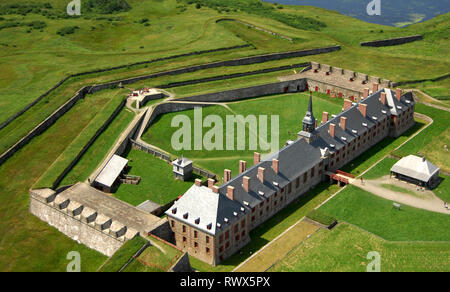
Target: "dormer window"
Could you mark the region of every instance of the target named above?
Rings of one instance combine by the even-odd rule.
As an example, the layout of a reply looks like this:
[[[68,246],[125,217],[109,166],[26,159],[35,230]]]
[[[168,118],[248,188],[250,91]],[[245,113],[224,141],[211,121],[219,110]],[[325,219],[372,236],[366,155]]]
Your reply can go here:
[[[212,223],[210,223],[206,226],[208,230],[211,230],[212,226]]]
[[[401,110],[403,108],[401,106],[397,106],[397,109]]]
[[[233,212],[233,214],[236,218],[238,215],[238,213],[237,212]]]
[[[221,228],[221,224],[219,223],[218,222],[216,226],[218,226],[216,227],[220,229]]]
[[[241,212],[245,213],[245,209],[246,208],[242,207],[240,208]]]
[[[352,133],[357,134],[357,130],[352,130]]]
[[[380,111],[384,114],[387,114],[387,111],[384,110]]]
[[[367,123],[362,123],[363,126],[366,127],[368,126]]]
[[[346,137],[342,137],[340,138],[344,141],[347,141],[347,138]]]
[[[243,202],[245,206],[249,206],[249,202],[245,201],[243,201]]]
[[[196,218],[198,219],[195,219],[194,223],[195,221],[195,225],[196,223],[198,225],[200,222],[200,218]]]
[[[273,185],[277,187],[279,186],[278,182],[273,182]]]
[[[224,222],[227,223],[229,223],[229,219],[228,218],[224,218]]]
[[[378,118],[374,116],[371,118],[376,121],[377,119],[378,121]]]
[[[264,192],[262,191],[260,191],[258,192],[260,196],[264,196]]]
[[[173,208],[172,210],[172,214],[176,214],[177,210],[177,208]]]
[[[188,213],[185,213],[183,216],[184,219],[187,219],[188,217]]]

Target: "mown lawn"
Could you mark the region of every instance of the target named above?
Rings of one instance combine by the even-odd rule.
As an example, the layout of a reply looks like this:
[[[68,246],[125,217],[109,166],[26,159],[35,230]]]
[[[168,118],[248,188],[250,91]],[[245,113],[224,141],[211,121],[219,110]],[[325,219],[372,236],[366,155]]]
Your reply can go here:
[[[432,162],[438,166],[443,170],[449,173],[450,169],[450,152],[444,150],[444,145],[450,145],[449,135],[450,119],[450,114],[446,111],[427,106],[419,103],[420,104],[416,104],[416,112],[427,115],[433,119],[433,124],[431,125],[414,138],[413,140],[409,141],[397,150],[392,153],[395,155],[401,157],[413,154],[423,154]]]
[[[391,201],[378,197],[355,186],[350,185],[336,196],[318,209],[334,217],[339,221],[345,221],[353,224],[382,237],[387,240],[402,241],[450,241],[450,235],[447,231],[450,226],[450,216],[444,214],[436,213],[415,208],[404,205],[401,210],[394,208]]]
[[[271,268],[269,272],[300,272],[304,271],[339,272],[366,272],[368,263],[373,262],[373,258],[367,259],[369,252],[378,252],[380,256],[380,272],[447,272],[450,268],[450,245],[446,242],[420,242],[414,243],[386,241],[357,227],[345,223],[341,223],[332,230],[322,229],[302,244],[294,249],[285,257]]]
[[[269,153],[260,146],[270,146],[272,142],[272,116],[277,116],[279,121],[278,134],[278,147],[282,147],[288,139],[297,140],[297,133],[301,128],[301,121],[306,111],[309,97],[308,93],[296,93],[270,96],[229,103],[227,108],[220,106],[205,107],[201,110],[203,119],[210,115],[216,115],[221,119],[223,128],[219,130],[223,138],[222,142],[218,146],[222,145],[222,150],[213,149],[209,150],[202,143],[202,150],[194,150],[194,123],[200,119],[194,120],[194,110],[165,114],[156,119],[143,135],[143,140],[177,156],[182,155],[191,159],[198,165],[216,173],[221,177],[224,168],[232,169],[232,174],[236,172],[239,159],[248,160],[248,167],[252,164],[253,151],[258,151],[262,153]],[[238,129],[237,124],[241,125],[245,122],[241,118],[234,127],[233,150],[227,150],[227,136],[226,115],[240,115],[244,117],[255,116],[257,121],[260,116],[267,118],[267,143],[258,143],[257,149],[250,149],[249,130],[249,123],[245,124],[245,150],[238,150]],[[172,120],[179,115],[184,115],[190,120],[191,138],[191,143],[186,144],[192,149],[186,150],[176,150],[172,145],[172,136],[183,126],[171,127]],[[342,108],[342,99],[331,99],[326,96],[314,94],[313,99],[313,108],[316,118],[320,120],[323,111],[327,111],[331,114],[337,114]],[[203,127],[204,136],[213,127]],[[218,141],[217,137],[211,141]],[[179,140],[184,141],[185,138]]]
[[[193,185],[196,178],[205,179],[195,174],[190,180],[185,182],[174,178],[172,166],[165,161],[155,157],[143,151],[131,149],[126,157],[129,161],[129,174],[139,176],[143,179],[137,185],[121,184],[118,189],[113,195],[118,198],[135,206],[146,200],[149,200],[158,204],[165,205],[184,193]]]

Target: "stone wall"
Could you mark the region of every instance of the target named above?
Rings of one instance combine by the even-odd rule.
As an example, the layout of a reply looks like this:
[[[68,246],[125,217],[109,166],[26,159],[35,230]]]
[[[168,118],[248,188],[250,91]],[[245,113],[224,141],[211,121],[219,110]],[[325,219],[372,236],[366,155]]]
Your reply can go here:
[[[243,88],[237,89],[214,93],[205,94],[194,96],[176,99],[182,101],[209,102],[226,102],[240,100],[250,98],[276,94],[298,92],[305,91],[306,87],[306,79],[300,79],[298,80],[286,81]]]
[[[31,196],[30,199],[30,212],[39,218],[60,231],[70,238],[91,248],[109,257],[111,256],[123,245],[124,241],[102,232],[94,228],[93,226],[76,219],[69,214],[57,208],[44,203]]]
[[[377,47],[390,46],[399,45],[407,43],[416,41],[424,39],[422,35],[416,35],[414,36],[402,37],[383,40],[365,42],[361,42],[360,45],[363,46]]]

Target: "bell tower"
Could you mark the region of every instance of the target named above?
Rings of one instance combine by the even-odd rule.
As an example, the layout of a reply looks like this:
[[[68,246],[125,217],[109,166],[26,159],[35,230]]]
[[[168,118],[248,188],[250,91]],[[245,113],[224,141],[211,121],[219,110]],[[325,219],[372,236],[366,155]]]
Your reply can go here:
[[[302,131],[298,133],[298,137],[301,138],[305,138],[308,142],[309,143],[315,139],[316,135],[317,134],[315,130],[316,124],[316,120],[313,114],[312,105],[312,94],[310,93],[308,108],[304,117],[302,121]]]

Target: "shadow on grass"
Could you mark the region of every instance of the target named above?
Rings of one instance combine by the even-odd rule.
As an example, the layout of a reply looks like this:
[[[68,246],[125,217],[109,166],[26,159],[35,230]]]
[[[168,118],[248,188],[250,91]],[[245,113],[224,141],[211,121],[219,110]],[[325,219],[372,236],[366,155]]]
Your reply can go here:
[[[251,256],[250,252],[253,254],[267,244],[271,239],[269,240],[263,237],[265,233],[274,228],[285,220],[295,212],[316,197],[316,196],[324,191],[328,191],[330,187],[329,182],[322,182],[312,189],[288,205],[273,216],[250,232],[251,241],[239,251],[229,258],[224,261],[221,265],[226,265],[237,266],[249,257]],[[302,217],[307,214],[310,210],[305,209],[305,213],[300,216],[287,226],[286,229],[296,222]],[[276,236],[277,236],[285,230],[281,228]],[[310,209],[314,209],[312,205]]]

